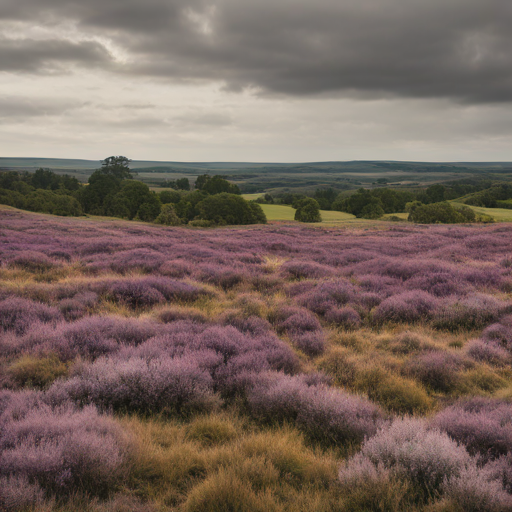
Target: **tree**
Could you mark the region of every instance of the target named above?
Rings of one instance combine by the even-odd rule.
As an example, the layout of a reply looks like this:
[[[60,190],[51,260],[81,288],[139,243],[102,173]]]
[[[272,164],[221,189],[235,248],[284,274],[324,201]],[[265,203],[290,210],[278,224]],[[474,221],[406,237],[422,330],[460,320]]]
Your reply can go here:
[[[181,224],[181,221],[176,212],[174,205],[169,203],[162,206],[161,211],[157,218],[155,219],[155,223],[171,226],[176,226]]]
[[[199,218],[220,225],[243,225],[261,223],[266,223],[266,217],[258,204],[247,201],[239,195],[226,193],[221,193],[205,197],[197,206],[199,213]]]
[[[216,175],[206,180],[201,189],[202,191],[212,195],[223,193],[237,194],[241,194],[239,187],[231,183],[222,177],[223,176]]]
[[[131,160],[126,157],[122,156],[112,156],[107,158],[102,161],[102,166],[100,170],[103,174],[111,175],[120,180],[128,179],[132,178],[129,167]]]
[[[207,174],[203,174],[203,175],[198,176],[195,182],[195,188],[198,190],[202,190],[203,187],[210,178],[211,177]]]
[[[297,208],[295,214],[295,221],[311,223],[316,222],[321,222],[322,220],[320,213],[319,205],[317,201],[312,198],[307,198],[300,200],[297,204]]]
[[[383,208],[377,203],[369,203],[362,209],[361,214],[361,218],[368,219],[378,219],[383,216],[385,212]]]
[[[184,190],[189,191],[190,189],[190,184],[188,178],[184,177],[176,180],[176,188],[179,190]]]
[[[477,219],[475,213],[468,207],[464,207],[454,208],[449,202],[441,202],[424,205],[420,205],[415,207],[409,214],[409,221],[422,224],[430,224],[439,223],[446,224],[470,222],[473,222]]]
[[[180,201],[182,197],[180,193],[176,191],[162,191],[159,195],[161,203],[163,204],[167,204],[171,203],[176,204]]]
[[[148,186],[140,181],[130,180],[126,180],[121,183],[121,188],[118,195],[127,199],[127,203],[129,210],[129,220],[133,219],[137,214],[141,220],[153,220],[159,215],[161,203],[156,193],[150,191]],[[140,213],[139,210],[143,204],[147,204]]]

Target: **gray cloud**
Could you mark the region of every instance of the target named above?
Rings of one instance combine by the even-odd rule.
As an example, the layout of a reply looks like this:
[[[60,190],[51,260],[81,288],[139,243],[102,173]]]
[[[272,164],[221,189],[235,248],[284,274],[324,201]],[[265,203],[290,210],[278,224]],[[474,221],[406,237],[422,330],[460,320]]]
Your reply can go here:
[[[449,98],[464,102],[512,102],[512,8],[510,0],[386,0],[318,0],[314,4],[308,0],[215,0],[211,3],[204,0],[109,0],[4,0],[0,9],[0,19],[49,25],[73,21],[84,35],[107,37],[128,56],[127,62],[116,72],[174,80],[222,80],[230,90],[253,88],[262,94],[379,97],[394,96],[433,98]],[[66,66],[73,62],[108,67],[111,63],[108,53],[99,43],[73,43],[55,40],[37,45],[27,42],[5,44],[5,39],[1,44],[0,63],[3,70],[39,71],[49,66]]]
[[[5,37],[0,39],[0,70],[12,72],[51,73],[57,73],[66,71],[70,65],[81,65],[106,67],[112,62],[112,58],[103,45],[93,41],[74,42],[58,39],[43,40],[27,39],[10,39]]]
[[[68,111],[77,109],[84,106],[84,103],[79,103],[73,100],[67,99],[29,98],[17,96],[5,96],[0,98],[0,119],[15,121],[22,121],[30,118],[60,116]]]

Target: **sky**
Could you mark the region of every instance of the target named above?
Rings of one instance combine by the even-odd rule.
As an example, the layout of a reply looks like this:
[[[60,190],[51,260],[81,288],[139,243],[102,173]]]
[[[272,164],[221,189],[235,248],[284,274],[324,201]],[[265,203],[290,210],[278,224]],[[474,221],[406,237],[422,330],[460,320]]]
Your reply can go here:
[[[491,161],[512,161],[512,0],[219,0],[0,0],[0,156],[101,159],[114,154],[136,159],[171,161],[304,162],[342,160]]]

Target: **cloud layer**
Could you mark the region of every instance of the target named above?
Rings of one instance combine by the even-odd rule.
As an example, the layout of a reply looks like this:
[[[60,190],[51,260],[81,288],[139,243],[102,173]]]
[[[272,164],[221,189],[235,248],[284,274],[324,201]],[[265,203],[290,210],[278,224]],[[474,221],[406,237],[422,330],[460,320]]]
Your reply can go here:
[[[76,66],[99,67],[118,74],[154,78],[171,81],[219,81],[229,90],[237,91],[248,88],[262,94],[293,96],[341,96],[361,98],[392,97],[448,98],[465,103],[512,102],[512,5],[510,0],[325,0],[257,0],[146,0],[86,0],[4,0],[0,8],[0,17],[6,24],[15,23],[43,27],[52,38],[4,37],[0,42],[0,70],[37,73],[64,72]],[[62,27],[75,27],[63,32]]]

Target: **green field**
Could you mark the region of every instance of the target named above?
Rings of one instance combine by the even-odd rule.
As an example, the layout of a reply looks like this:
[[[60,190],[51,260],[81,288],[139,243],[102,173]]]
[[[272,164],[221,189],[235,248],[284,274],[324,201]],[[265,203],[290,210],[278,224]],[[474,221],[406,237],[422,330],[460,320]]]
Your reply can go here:
[[[262,204],[261,206],[266,216],[268,221],[294,221],[295,211],[292,207],[283,205]],[[353,215],[342,212],[334,211],[327,211],[321,210],[320,212],[324,223],[337,223],[351,221],[356,219]]]
[[[472,209],[478,214],[483,214],[488,215],[494,218],[496,222],[512,222],[512,210],[507,209],[495,208],[490,208],[480,207],[459,203],[453,202],[451,203],[457,206],[468,206]]]

